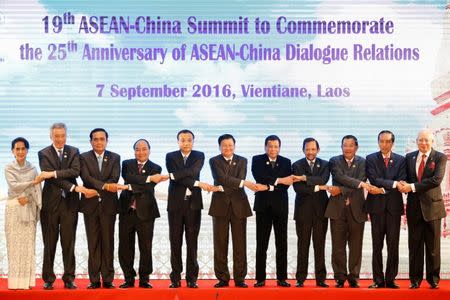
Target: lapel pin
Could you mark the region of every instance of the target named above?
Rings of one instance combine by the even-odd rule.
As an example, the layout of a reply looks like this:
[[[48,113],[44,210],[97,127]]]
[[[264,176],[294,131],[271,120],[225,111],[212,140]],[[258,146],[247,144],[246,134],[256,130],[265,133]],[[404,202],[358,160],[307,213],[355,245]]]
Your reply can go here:
[[[67,154],[65,152],[63,156],[65,158],[67,158]]]
[[[236,165],[236,162],[231,163],[234,165]]]
[[[267,160],[266,165],[269,165],[269,161],[268,162]]]
[[[388,162],[393,163],[393,160],[392,159]]]
[[[352,165],[353,168],[356,168],[356,165]]]
[[[104,157],[104,162],[107,162],[107,157]]]
[[[415,155],[414,157],[413,155],[413,159],[416,159]]]
[[[146,173],[145,168],[144,170],[143,168],[142,173]]]
[[[320,165],[319,164],[315,167],[320,168]]]

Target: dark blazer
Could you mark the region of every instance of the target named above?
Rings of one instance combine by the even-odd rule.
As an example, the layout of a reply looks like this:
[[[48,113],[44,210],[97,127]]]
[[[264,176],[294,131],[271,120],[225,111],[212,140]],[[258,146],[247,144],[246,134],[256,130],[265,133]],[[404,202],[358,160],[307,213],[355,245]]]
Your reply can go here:
[[[295,162],[292,166],[293,174],[296,175],[307,175],[307,181],[295,182],[293,186],[296,193],[294,216],[294,220],[307,219],[311,219],[317,217],[323,218],[326,210],[329,199],[326,191],[322,191],[314,192],[315,185],[323,185],[328,182],[330,175],[329,165],[328,161],[316,158],[313,170],[312,172],[306,157]]]
[[[332,219],[338,219],[340,218],[345,206],[345,201],[348,197],[351,202],[351,208],[352,214],[355,220],[360,223],[367,221],[367,214],[364,212],[363,207],[365,199],[363,189],[358,187],[361,181],[365,182],[367,178],[365,172],[365,159],[355,155],[352,165],[349,168],[343,154],[330,158],[330,168],[332,176],[332,182],[334,186],[338,186],[341,190],[341,194],[335,196],[331,196],[325,213],[325,217]]]
[[[219,155],[211,158],[209,162],[211,168],[211,172],[214,179],[214,184],[223,186],[224,192],[213,192],[211,203],[209,211],[209,215],[216,217],[221,217],[226,216],[230,205],[235,216],[239,218],[245,218],[252,215],[251,207],[244,189],[239,187],[241,180],[245,180],[247,171],[247,159],[238,155],[234,154],[231,164],[227,163],[223,156]]]
[[[416,193],[410,192],[407,198],[407,220],[413,222],[420,219],[420,211],[422,211],[423,219],[427,221],[437,220],[445,217],[446,213],[444,205],[442,191],[440,186],[445,174],[447,159],[446,155],[433,149],[432,150],[426,163],[421,182],[418,182],[416,171],[416,159],[421,159],[419,151],[411,152],[406,155],[407,177],[407,182],[415,184]]]
[[[62,162],[59,159],[57,153],[52,144],[38,152],[39,162],[41,171],[56,171],[57,177],[45,180],[42,197],[42,211],[47,211],[49,212],[56,211],[62,200],[62,190],[64,190],[65,194],[64,204],[69,211],[76,212],[79,208],[79,194],[76,192],[70,192],[70,190],[73,185],[77,185],[76,179],[80,173],[79,149],[68,145],[64,145]]]
[[[126,190],[122,192],[119,199],[120,205],[120,213],[127,213],[135,198],[136,201],[136,213],[139,219],[143,220],[147,220],[160,217],[159,211],[154,193],[154,187],[157,185],[153,182],[147,183],[146,181],[148,176],[161,173],[162,169],[160,166],[148,160],[145,164],[143,168],[142,174],[139,174],[138,169],[138,164],[136,158],[123,161],[122,166],[122,175],[125,184],[130,184],[132,188],[132,191]]]
[[[272,169],[269,158],[266,154],[263,154],[252,157],[252,174],[257,183],[274,186],[276,179],[291,175],[291,164],[290,160],[282,156],[277,156],[275,167]],[[289,186],[281,184],[277,184],[272,191],[263,191],[255,193],[254,207],[254,211],[261,211],[271,210],[275,215],[288,217],[288,195],[287,191]]]
[[[203,166],[205,157],[203,152],[192,150],[188,157],[185,166],[181,151],[177,151],[167,153],[166,158],[166,167],[169,173],[173,174],[175,180],[170,179],[168,191],[168,198],[167,211],[175,211],[183,208],[183,203],[187,187],[192,193],[190,200],[190,209],[197,210],[203,209],[201,189],[198,187],[194,187],[195,181],[200,179],[200,172]]]
[[[83,181],[83,185],[87,188],[96,190],[100,195],[101,201],[99,201],[99,197],[95,197],[86,199],[84,195],[81,196],[80,207],[80,211],[87,214],[94,213],[99,204],[102,208],[102,211],[108,214],[116,214],[118,210],[118,199],[117,192],[110,192],[101,189],[105,183],[117,183],[120,178],[120,156],[117,154],[106,150],[103,157],[102,170],[99,170],[97,158],[95,152],[91,150],[80,155],[81,173],[81,177]]]
[[[399,181],[406,180],[406,161],[404,157],[392,152],[390,158],[387,169],[381,152],[376,152],[366,156],[366,174],[371,184],[380,188],[384,188],[386,194],[368,194],[364,207],[366,212],[372,214],[382,213],[386,211],[394,215],[400,214],[400,215],[404,214],[404,208],[402,194],[395,188],[393,188],[394,181]]]

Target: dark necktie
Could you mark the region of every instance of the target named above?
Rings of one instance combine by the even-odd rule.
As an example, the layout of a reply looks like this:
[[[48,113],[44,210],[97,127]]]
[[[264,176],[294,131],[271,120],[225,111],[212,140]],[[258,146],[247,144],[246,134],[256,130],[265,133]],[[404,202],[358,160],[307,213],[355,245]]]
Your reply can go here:
[[[425,165],[426,154],[423,154],[422,157],[422,159],[418,169],[418,175],[417,173],[418,180],[420,183],[422,178]]]
[[[62,149],[58,149],[57,151],[58,153],[58,157],[60,162],[61,162],[63,157],[62,153],[63,153]]]
[[[275,168],[276,162],[277,161],[270,161],[271,167],[274,168]]]
[[[313,172],[314,166],[314,162],[312,161],[311,160],[309,164],[311,172]]]
[[[142,174],[142,172],[144,164],[140,163],[138,163],[138,173],[141,174]]]
[[[185,166],[186,164],[188,156],[187,158],[187,156],[183,156],[183,161]]]
[[[227,164],[230,165],[231,165],[231,159],[226,159]]]
[[[347,164],[349,168],[352,166],[352,161],[347,161]]]

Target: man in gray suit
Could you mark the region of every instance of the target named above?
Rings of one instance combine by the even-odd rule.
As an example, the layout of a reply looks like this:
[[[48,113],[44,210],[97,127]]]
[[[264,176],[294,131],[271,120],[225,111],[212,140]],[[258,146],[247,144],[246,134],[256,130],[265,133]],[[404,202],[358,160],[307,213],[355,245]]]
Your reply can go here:
[[[441,221],[446,215],[442,192],[440,185],[445,175],[447,159],[446,155],[433,149],[432,147],[434,139],[432,131],[424,130],[419,132],[416,142],[419,150],[406,154],[406,164],[407,182],[402,181],[400,191],[408,194],[407,203],[408,239],[409,255],[409,275],[411,283],[410,289],[419,289],[423,276],[424,245],[425,247],[426,275],[426,279],[432,289],[437,289],[440,278],[440,249]]]
[[[329,191],[331,195],[324,217],[330,218],[332,242],[332,265],[336,282],[336,287],[342,288],[347,279],[351,288],[359,288],[358,280],[361,266],[364,223],[367,219],[367,215],[363,210],[363,205],[365,200],[363,189],[370,189],[370,184],[366,183],[365,164],[365,159],[356,155],[358,147],[358,141],[356,137],[352,135],[347,135],[342,138],[341,146],[343,154],[331,158],[329,163],[332,176],[332,180],[333,186],[329,187]],[[348,272],[347,269],[347,254],[346,252],[347,244],[349,248],[348,265]]]
[[[219,288],[229,286],[230,274],[228,268],[228,260],[227,256],[228,252],[229,230],[231,224],[231,229],[233,244],[233,270],[235,287],[246,288],[245,277],[247,273],[246,238],[246,227],[247,217],[252,215],[251,209],[244,188],[247,187],[254,191],[258,190],[258,185],[249,181],[245,180],[247,171],[247,159],[238,155],[234,154],[235,140],[233,136],[229,134],[224,134],[218,138],[218,143],[220,148],[221,154],[210,159],[210,165],[215,187],[212,189],[213,193],[209,213],[213,218],[214,256],[214,264],[215,274],[219,281],[214,287]]]

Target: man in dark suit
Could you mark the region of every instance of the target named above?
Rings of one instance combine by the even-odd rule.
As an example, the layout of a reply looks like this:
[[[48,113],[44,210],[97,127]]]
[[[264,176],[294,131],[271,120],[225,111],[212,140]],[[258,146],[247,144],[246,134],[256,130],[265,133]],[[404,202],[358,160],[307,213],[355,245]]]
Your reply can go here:
[[[287,190],[293,181],[291,174],[291,163],[289,159],[279,155],[281,145],[281,141],[279,137],[275,135],[270,135],[265,140],[265,154],[254,156],[252,160],[252,173],[256,182],[265,187],[255,193],[254,210],[256,213],[256,232],[257,237],[256,258],[256,280],[255,287],[261,287],[265,285],[266,275],[266,267],[267,251],[272,225],[274,229],[276,252],[277,286],[287,287],[291,286],[287,281],[287,232],[288,210],[288,195]]]
[[[178,132],[177,137],[179,150],[166,154],[166,166],[170,177],[170,181],[168,191],[168,202],[167,206],[169,225],[169,234],[171,249],[171,261],[172,271],[170,275],[171,283],[169,288],[179,288],[181,285],[181,273],[183,269],[182,260],[182,255],[183,233],[184,232],[187,246],[186,271],[187,288],[198,288],[197,281],[199,269],[197,258],[197,244],[201,221],[201,210],[203,207],[201,189],[209,190],[211,186],[200,181],[200,172],[203,166],[205,157],[203,152],[193,150],[194,134],[189,130],[185,129]]]
[[[411,283],[410,288],[415,289],[419,288],[423,277],[424,246],[425,246],[426,279],[432,289],[437,289],[440,278],[440,249],[441,221],[446,215],[443,199],[442,191],[440,186],[446,172],[447,156],[442,153],[437,151],[432,148],[434,138],[432,132],[428,130],[424,130],[419,132],[416,142],[419,150],[406,154],[406,160],[407,182],[401,182],[402,188],[399,190],[408,194],[407,201],[407,211],[409,258],[409,275]]]
[[[221,154],[210,159],[210,166],[215,186],[213,192],[209,213],[213,218],[214,258],[214,266],[215,274],[219,282],[215,284],[215,288],[225,287],[229,285],[230,275],[228,268],[228,260],[227,256],[228,252],[229,232],[230,224],[233,243],[233,270],[235,285],[237,287],[246,288],[245,278],[247,271],[246,236],[246,229],[247,217],[252,215],[250,206],[244,187],[257,191],[257,184],[245,180],[247,171],[247,162],[246,158],[234,154],[235,140],[233,136],[229,134],[224,134],[218,138],[218,143],[220,148]]]
[[[327,188],[326,184],[330,176],[328,161],[318,158],[317,155],[320,151],[319,144],[314,138],[306,138],[303,142],[303,151],[306,157],[295,162],[292,166],[293,174],[297,180],[293,186],[296,193],[294,219],[296,222],[296,231],[298,239],[297,246],[297,258],[296,287],[303,287],[308,274],[308,262],[310,241],[312,236],[314,250],[315,274],[316,284],[319,287],[329,287],[326,283],[325,250],[325,243],[328,224],[328,219],[324,216],[328,201]]]
[[[102,128],[96,128],[91,131],[89,136],[92,149],[93,150],[80,154],[81,172],[84,187],[97,190],[98,196],[88,199],[84,196],[81,197],[80,206],[80,210],[84,215],[84,220],[87,238],[89,255],[88,264],[88,268],[90,283],[87,288],[90,289],[95,289],[100,287],[100,274],[102,278],[104,288],[114,288],[113,282],[114,276],[114,267],[113,263],[114,255],[114,232],[116,216],[118,209],[118,202],[117,189],[128,187],[116,184],[120,177],[120,155],[106,150],[108,139],[108,133]]]
[[[369,190],[371,185],[366,182],[365,167],[365,159],[356,155],[358,147],[358,141],[356,137],[352,135],[347,135],[342,138],[341,145],[343,154],[330,158],[330,170],[331,170],[333,186],[329,188],[331,196],[324,216],[330,219],[332,242],[332,265],[336,282],[336,287],[342,288],[347,279],[351,288],[359,288],[359,283],[358,283],[362,257],[362,249],[364,226],[367,216],[363,209],[365,199],[363,189]],[[347,270],[347,244],[349,248],[348,265],[348,272]]]
[[[124,190],[120,195],[119,238],[119,262],[124,274],[125,281],[119,288],[125,288],[134,287],[136,273],[134,269],[135,237],[137,232],[140,253],[139,268],[139,287],[144,288],[153,288],[149,281],[149,275],[153,272],[152,257],[152,244],[154,225],[154,220],[160,216],[155,196],[154,189],[157,183],[168,179],[169,175],[160,175],[162,168],[158,165],[149,160],[150,150],[150,145],[148,141],[144,139],[139,139],[133,146],[135,153],[135,159],[131,159],[123,161],[122,166],[122,176],[126,185],[128,185],[128,190]]]
[[[371,154],[366,157],[366,174],[372,187],[369,191],[365,205],[365,211],[370,214],[372,238],[372,257],[373,283],[369,288],[379,288],[386,287],[395,289],[400,287],[394,282],[398,272],[399,256],[399,246],[401,215],[404,214],[403,198],[401,192],[396,188],[400,186],[398,183],[406,179],[405,157],[392,152],[392,148],[395,140],[395,136],[391,131],[383,130],[378,135],[378,143],[380,151]],[[385,237],[386,237],[387,253],[386,273],[383,273],[383,263],[382,252]]]
[[[53,289],[53,283],[56,278],[53,267],[57,243],[59,236],[61,239],[61,246],[63,255],[64,273],[62,277],[64,283],[64,287],[68,289],[74,289],[78,287],[74,284],[75,274],[75,259],[74,250],[79,204],[79,192],[83,193],[87,198],[95,196],[98,192],[77,185],[76,180],[80,172],[79,152],[77,148],[66,145],[66,134],[67,130],[65,123],[55,123],[50,128],[50,137],[53,144],[41,150],[38,153],[40,168],[45,179],[42,197],[41,224],[44,246],[44,257],[42,275],[44,282],[44,289],[50,290]]]

